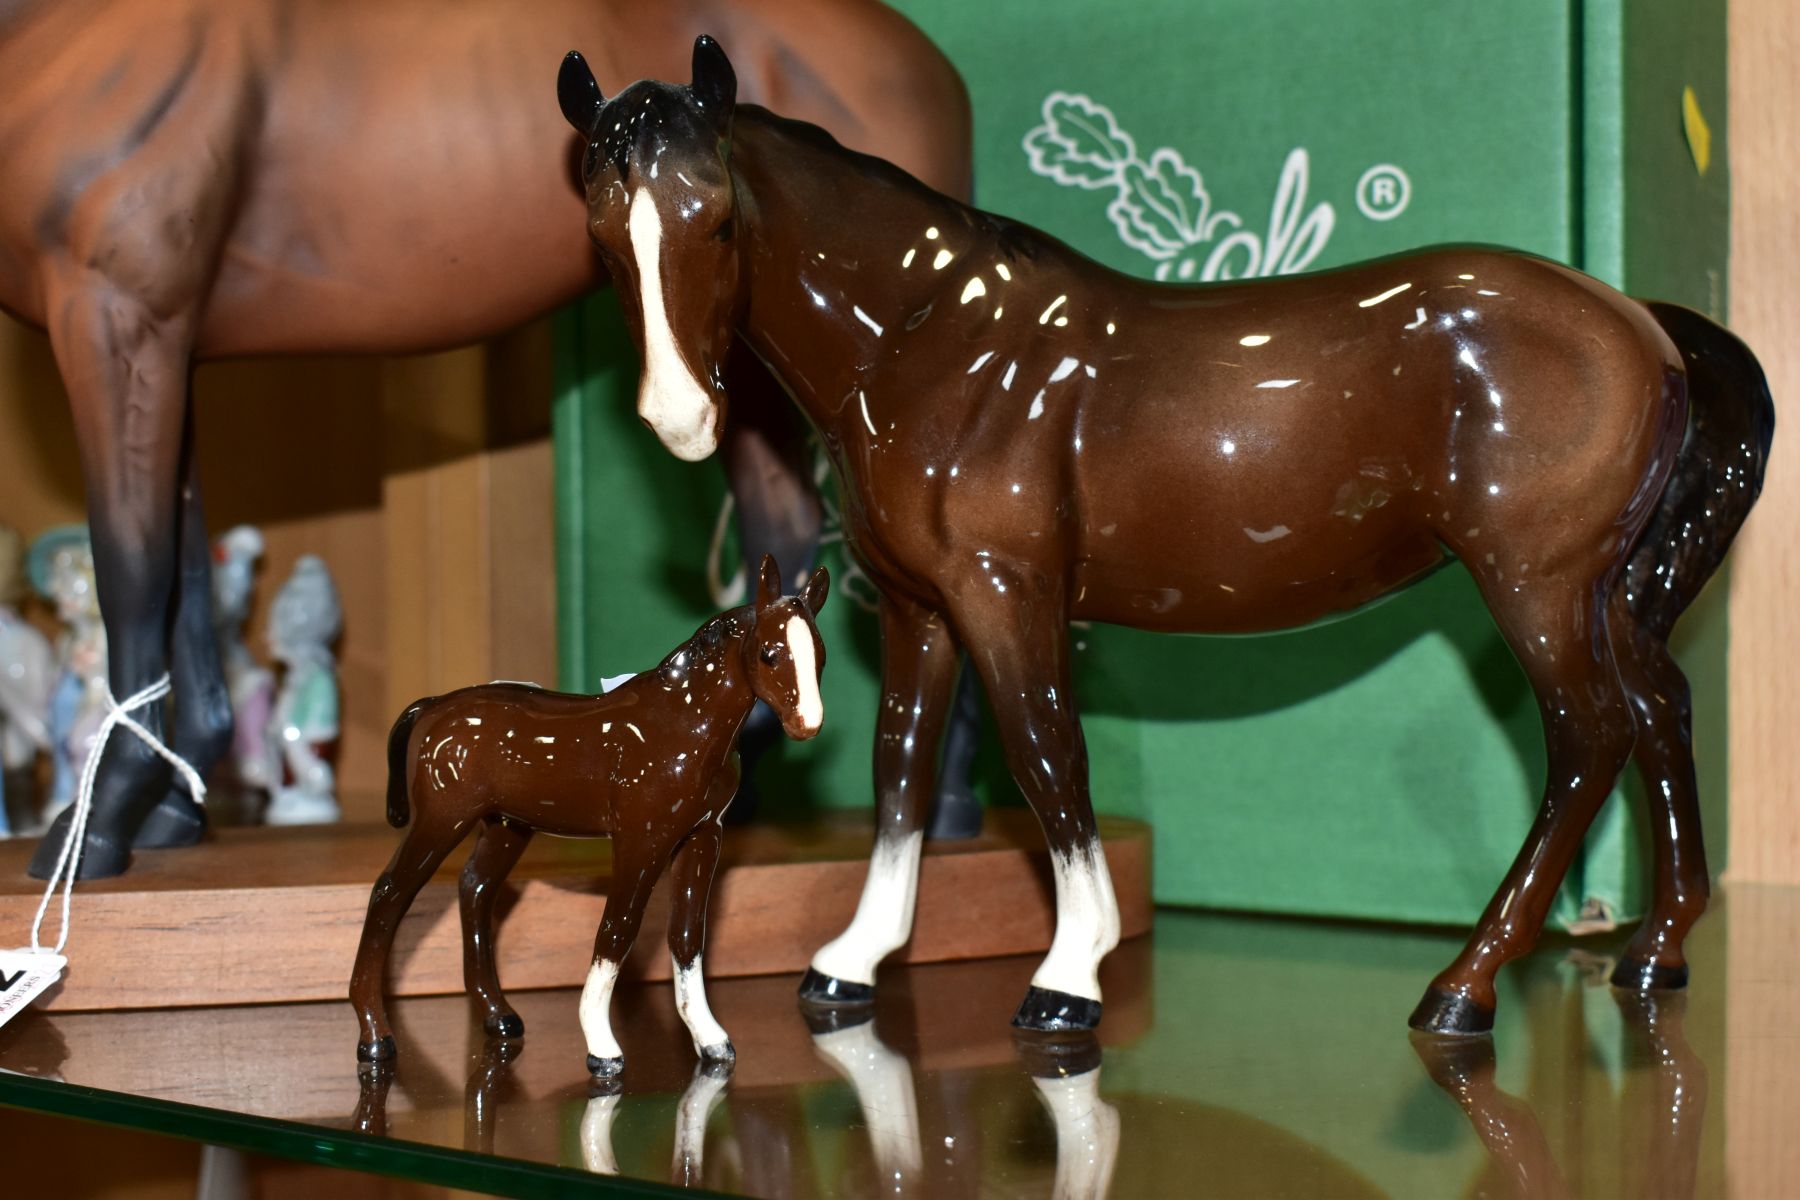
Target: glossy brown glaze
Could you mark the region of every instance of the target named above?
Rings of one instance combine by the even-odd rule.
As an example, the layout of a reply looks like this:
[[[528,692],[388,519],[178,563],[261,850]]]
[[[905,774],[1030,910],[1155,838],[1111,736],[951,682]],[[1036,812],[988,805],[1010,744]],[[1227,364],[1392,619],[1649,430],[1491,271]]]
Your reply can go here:
[[[682,1010],[704,1058],[729,1060],[732,1052],[698,992],[697,1010],[717,1036],[703,1040],[683,988],[699,989],[708,894],[721,847],[724,814],[738,786],[738,731],[759,698],[777,713],[788,736],[802,740],[816,736],[822,716],[817,681],[825,653],[813,622],[829,586],[821,567],[800,596],[782,598],[776,562],[766,558],[755,602],[713,618],[658,665],[600,696],[562,694],[522,684],[492,683],[418,701],[401,714],[390,736],[389,821],[409,831],[374,888],[351,979],[350,998],[362,1026],[357,1055],[366,1062],[391,1059],[396,1051],[382,996],[386,964],[399,923],[421,886],[473,829],[478,839],[461,876],[465,984],[484,1009],[486,1030],[501,1037],[521,1037],[524,1025],[504,997],[497,975],[493,918],[498,889],[535,832],[564,837],[611,837],[614,867],[595,947],[595,969],[611,969],[597,1017],[604,1024],[611,980],[634,941],[651,888],[672,862],[676,889],[669,934]],[[595,1074],[617,1073],[622,1056],[589,1052]],[[584,994],[584,1029],[593,1017]]]
[[[1192,287],[1146,283],[1100,267],[1042,233],[945,198],[891,165],[848,151],[819,129],[730,102],[730,64],[703,39],[689,87],[636,83],[593,114],[564,110],[595,142],[588,159],[589,224],[648,349],[639,408],[678,453],[703,451],[724,399],[715,367],[735,331],[762,357],[818,431],[840,473],[848,542],[883,595],[884,695],[875,748],[878,840],[857,921],[816,957],[801,993],[817,1002],[866,1002],[878,959],[904,941],[916,876],[916,837],[960,644],[986,684],[1013,776],[1044,824],[1058,872],[1059,930],[1016,1023],[1050,1029],[1092,1024],[1101,1012],[1094,965],[1118,937],[1112,893],[1097,853],[1064,627],[1075,618],[1196,632],[1271,631],[1333,616],[1392,593],[1455,555],[1468,568],[1539,699],[1549,755],[1545,796],[1529,837],[1463,953],[1434,982],[1412,1019],[1420,1029],[1466,1034],[1491,1028],[1498,967],[1529,950],[1586,829],[1633,748],[1646,775],[1658,859],[1651,913],[1616,977],[1634,988],[1676,985],[1686,976],[1680,946],[1708,891],[1690,752],[1686,683],[1665,646],[1669,628],[1715,570],[1759,491],[1774,416],[1757,362],[1730,333],[1686,310],[1634,301],[1562,265],[1487,247],[1447,247],[1307,276]],[[706,383],[699,413],[664,404],[679,374]]]
[[[115,695],[126,697],[173,670],[174,727],[157,710],[139,716],[204,773],[229,746],[230,709],[210,630],[209,557],[193,461],[189,379],[193,362],[244,355],[420,351],[492,336],[606,283],[606,273],[580,237],[577,143],[545,98],[545,76],[571,43],[589,45],[608,85],[682,69],[696,32],[725,29],[746,51],[746,92],[831,127],[848,142],[891,156],[952,193],[968,188],[967,99],[951,66],[912,25],[876,0],[691,0],[653,5],[551,0],[525,5],[384,0],[347,5],[317,0],[6,0],[0,13],[0,309],[48,331],[72,406],[83,462]],[[801,428],[752,354],[737,354],[732,382],[745,399],[725,453],[752,571],[765,549],[795,568],[811,559],[820,520]],[[80,865],[84,877],[123,871],[132,846],[192,842],[204,820],[157,755],[124,737],[109,746]],[[38,865],[53,865],[67,822],[47,840]]]

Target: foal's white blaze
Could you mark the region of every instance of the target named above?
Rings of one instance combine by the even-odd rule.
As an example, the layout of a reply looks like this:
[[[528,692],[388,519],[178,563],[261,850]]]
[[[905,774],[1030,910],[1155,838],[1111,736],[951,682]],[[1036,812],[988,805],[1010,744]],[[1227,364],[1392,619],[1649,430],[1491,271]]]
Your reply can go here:
[[[812,968],[827,976],[855,983],[873,984],[877,963],[907,940],[913,923],[923,831],[916,831],[902,838],[878,836],[855,917],[843,934],[814,954]]]
[[[1057,905],[1057,925],[1051,949],[1032,979],[1033,985],[1091,999],[1102,999],[1097,973],[1100,960],[1117,945],[1120,933],[1119,915],[1108,868],[1098,842],[1092,842],[1068,854],[1051,852]]]
[[[610,1028],[609,1011],[611,997],[619,974],[619,964],[603,959],[592,964],[582,991],[579,1003],[579,1018],[588,1053],[597,1058],[607,1059],[620,1057],[623,1053]]]
[[[1109,1192],[1121,1135],[1118,1110],[1099,1097],[1099,1072],[1098,1068],[1080,1075],[1033,1079],[1035,1086],[1054,1123],[1057,1137],[1056,1167],[1052,1193],[1058,1200],[1084,1198],[1099,1200]]]
[[[849,1028],[813,1035],[814,1048],[853,1088],[869,1131],[876,1165],[886,1181],[919,1174],[922,1163],[918,1110],[909,1062],[883,1044],[876,1036],[872,1020]]]
[[[816,732],[822,724],[823,714],[814,644],[811,630],[807,622],[800,616],[793,616],[786,625],[786,637],[792,653],[798,694],[797,712],[807,732]]]
[[[691,1036],[697,1053],[704,1057],[709,1049],[716,1051],[729,1042],[729,1037],[711,1013],[705,993],[702,970],[702,956],[697,955],[692,963],[685,967],[673,957],[675,990],[678,1011]]]
[[[717,411],[706,388],[698,381],[675,345],[665,303],[660,253],[662,231],[659,212],[647,190],[640,187],[633,196],[628,223],[631,246],[637,264],[644,329],[644,362],[637,410],[670,452],[685,461],[698,461],[710,455],[717,446]]]

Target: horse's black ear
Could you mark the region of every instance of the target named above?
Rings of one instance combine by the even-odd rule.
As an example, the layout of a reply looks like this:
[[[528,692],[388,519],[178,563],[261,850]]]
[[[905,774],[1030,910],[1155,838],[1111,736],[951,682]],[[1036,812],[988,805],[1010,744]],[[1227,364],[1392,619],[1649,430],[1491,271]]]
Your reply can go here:
[[[737,83],[734,69],[719,43],[704,33],[697,38],[693,49],[691,91],[702,109],[722,133],[725,129],[735,105]]]
[[[558,97],[562,112],[566,119],[582,137],[592,140],[604,98],[593,74],[582,55],[577,51],[571,51],[563,59],[558,78]]]
[[[778,601],[782,593],[780,571],[773,556],[766,553],[761,562],[755,608],[760,612]]]
[[[815,571],[803,590],[801,596],[801,600],[809,611],[816,615],[820,610],[826,600],[829,588],[829,574],[825,567],[820,566]]]

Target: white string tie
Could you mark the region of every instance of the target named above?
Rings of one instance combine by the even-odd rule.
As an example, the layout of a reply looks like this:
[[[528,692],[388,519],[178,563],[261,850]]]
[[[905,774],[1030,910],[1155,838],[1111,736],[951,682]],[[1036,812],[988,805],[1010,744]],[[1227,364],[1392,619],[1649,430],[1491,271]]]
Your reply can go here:
[[[32,928],[32,952],[42,952],[40,930],[59,882],[64,882],[60,933],[52,953],[61,954],[68,940],[73,886],[76,878],[98,771],[108,739],[115,727],[121,726],[133,733],[181,774],[196,802],[202,801],[207,791],[197,771],[184,759],[166,747],[159,738],[130,714],[168,696],[171,689],[170,677],[166,672],[160,679],[127,698],[121,705],[107,687],[106,697],[108,712],[95,734],[79,780],[70,826],[55,868],[38,907]]]

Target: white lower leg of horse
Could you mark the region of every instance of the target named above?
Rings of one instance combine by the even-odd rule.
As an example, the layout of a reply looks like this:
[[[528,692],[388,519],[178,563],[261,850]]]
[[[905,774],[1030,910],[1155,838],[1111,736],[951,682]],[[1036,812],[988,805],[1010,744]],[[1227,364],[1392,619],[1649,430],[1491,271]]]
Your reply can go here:
[[[814,1048],[853,1088],[870,1134],[874,1159],[885,1183],[918,1177],[922,1162],[917,1105],[910,1063],[878,1040],[872,1020],[844,1029],[813,1035]]]
[[[1099,1200],[1108,1194],[1119,1145],[1121,1123],[1117,1109],[1099,1097],[1098,1085],[1100,1072],[1098,1068],[1080,1075],[1032,1079],[1042,1101],[1051,1114],[1057,1134],[1056,1167],[1052,1193],[1056,1200]]]
[[[729,1042],[729,1037],[710,1011],[705,992],[702,968],[702,956],[697,955],[692,963],[685,966],[672,957],[676,1000],[678,1011],[693,1040],[695,1051],[703,1057],[719,1057],[722,1050]]]
[[[878,836],[855,917],[844,933],[815,953],[812,968],[829,977],[864,984],[873,984],[877,963],[907,940],[911,930],[915,908],[923,832],[917,831],[901,837]]]
[[[1095,1000],[1102,999],[1097,974],[1100,962],[1118,943],[1120,931],[1118,908],[1102,848],[1096,839],[1068,854],[1052,851],[1058,923],[1050,951],[1031,980],[1035,986]]]
[[[706,1130],[712,1111],[722,1097],[728,1082],[728,1075],[703,1068],[697,1070],[681,1098],[677,1114],[673,1169],[674,1180],[681,1186],[697,1186],[701,1181]]]
[[[588,1098],[579,1129],[579,1138],[584,1168],[595,1173],[618,1174],[619,1170],[612,1143],[612,1128],[620,1096],[617,1092]]]
[[[611,1030],[609,1015],[610,1002],[619,972],[619,964],[608,959],[601,959],[592,964],[581,994],[579,1005],[579,1018],[588,1054],[596,1058],[609,1059],[621,1057],[622,1051]]]

